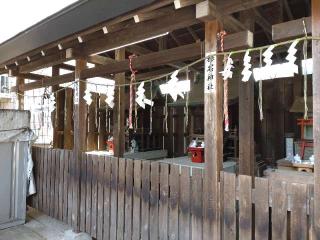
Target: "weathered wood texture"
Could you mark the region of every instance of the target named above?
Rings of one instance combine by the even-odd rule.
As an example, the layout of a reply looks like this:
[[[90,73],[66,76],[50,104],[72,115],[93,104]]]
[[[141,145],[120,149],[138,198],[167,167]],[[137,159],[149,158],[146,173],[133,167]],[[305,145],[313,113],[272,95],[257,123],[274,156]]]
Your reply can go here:
[[[205,159],[205,171],[203,196],[204,218],[204,233],[203,237],[205,240],[214,239],[218,239],[220,226],[218,211],[219,202],[218,189],[219,178],[220,170],[222,170],[223,152],[223,130],[221,127],[223,124],[223,115],[222,111],[223,101],[223,81],[219,72],[221,68],[221,61],[220,57],[216,57],[213,61],[213,71],[215,76],[212,81],[212,89],[205,92],[204,97],[204,128],[205,130],[204,135],[206,144]],[[220,23],[216,21],[205,22],[205,52],[208,53],[217,52],[217,35],[220,31]]]
[[[320,239],[320,206],[319,208],[320,200],[320,139],[320,86],[319,82],[320,74],[320,68],[318,67],[320,64],[320,40],[316,40],[312,42],[312,47],[313,69],[313,118],[314,120],[313,125],[314,147],[315,166],[314,171],[314,206],[315,204],[314,211],[315,239]],[[312,35],[318,37],[320,36],[320,0],[312,0]]]
[[[90,154],[81,154],[81,178],[78,183],[80,190],[79,229],[88,233],[97,240],[116,239],[166,239],[200,240],[205,239],[203,223],[204,219],[203,194],[203,170],[199,169],[148,161],[122,159],[98,156]],[[218,239],[288,239],[311,239],[313,226],[311,218],[313,211],[313,186],[259,178],[255,178],[255,185],[253,189],[251,177],[222,172],[219,192],[221,197],[218,210],[221,232]],[[30,198],[32,206],[47,214],[68,224],[72,223],[72,217],[75,203],[72,199],[72,188],[73,180],[70,166],[75,163],[71,151],[51,149],[33,148],[33,156],[35,167],[35,176],[38,193]]]

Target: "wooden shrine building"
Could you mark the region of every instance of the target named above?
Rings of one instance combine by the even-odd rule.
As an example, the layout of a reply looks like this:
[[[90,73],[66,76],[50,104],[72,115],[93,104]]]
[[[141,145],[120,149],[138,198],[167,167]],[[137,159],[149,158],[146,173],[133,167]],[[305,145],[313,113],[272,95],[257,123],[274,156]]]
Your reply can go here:
[[[40,144],[33,146],[34,173],[38,192],[30,198],[29,205],[72,226],[75,231],[87,232],[95,239],[144,239],[197,239],[246,239],[320,239],[320,83],[320,7],[320,0],[116,0],[80,0],[10,39],[0,45],[0,73],[16,77],[16,86],[11,89],[17,93],[19,109],[24,109],[28,92],[38,88],[54,96],[54,110],[51,114],[53,129],[53,140],[50,146]],[[246,49],[251,57],[250,70],[268,65],[267,46],[273,45],[272,65],[287,63],[288,48],[298,38],[295,55],[298,72],[289,77],[281,75],[290,67],[280,68],[281,77],[266,77],[257,81],[254,73],[247,82],[242,81]],[[191,163],[188,145],[195,140],[204,143],[204,163]],[[138,86],[144,81],[145,95],[139,95],[154,102],[153,106],[140,107],[136,105]],[[190,91],[183,91],[170,85],[174,72],[180,81],[190,81]],[[233,76],[225,81],[221,73],[228,64],[228,57],[233,59]],[[224,131],[226,110],[229,115],[229,131]],[[52,73],[49,77],[36,70],[51,68]],[[167,83],[169,94],[163,95],[160,87]],[[308,64],[301,65],[301,60],[309,60]],[[178,95],[176,102],[169,93]],[[113,87],[112,93],[105,87]]]

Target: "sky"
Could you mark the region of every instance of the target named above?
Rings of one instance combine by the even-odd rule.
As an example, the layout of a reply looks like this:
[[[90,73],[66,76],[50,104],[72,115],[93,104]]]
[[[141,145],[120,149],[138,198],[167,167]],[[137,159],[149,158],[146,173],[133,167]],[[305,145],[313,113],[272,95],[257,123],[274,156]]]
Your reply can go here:
[[[0,43],[1,43],[12,37],[22,31],[49,16],[57,12],[63,8],[77,1],[78,0],[1,0],[0,25]]]

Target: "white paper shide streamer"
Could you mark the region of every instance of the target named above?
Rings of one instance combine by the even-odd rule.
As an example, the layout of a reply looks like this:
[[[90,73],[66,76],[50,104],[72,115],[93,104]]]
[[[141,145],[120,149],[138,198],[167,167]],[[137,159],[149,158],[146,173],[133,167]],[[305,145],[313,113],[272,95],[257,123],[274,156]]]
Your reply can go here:
[[[277,64],[272,65],[272,59],[273,53],[272,51],[274,47],[274,45],[270,46],[263,54],[264,58],[265,66],[260,68],[255,68],[253,71],[255,81],[274,79],[279,78],[292,77],[299,72],[298,66],[295,63],[297,58],[295,55],[297,51],[296,46],[297,45],[299,41],[297,40],[293,42],[292,43],[288,50],[288,54],[286,58],[288,62]]]
[[[86,101],[87,105],[91,105],[92,101],[92,95],[90,91],[91,90],[87,88],[85,91],[85,95],[84,95],[83,99]]]
[[[219,73],[223,74],[222,75],[224,80],[231,79],[233,74],[232,69],[233,67],[234,69],[233,62],[233,61],[230,55],[229,55],[227,59],[225,67],[223,71]]]
[[[48,107],[50,112],[54,111],[56,108],[55,106],[56,104],[54,93],[51,93],[49,98],[48,101]]]
[[[146,104],[150,106],[153,106],[154,102],[151,100],[147,99],[145,95],[144,82],[142,82],[139,86],[137,91],[136,94],[136,103],[141,107],[144,109]]]
[[[243,62],[244,68],[241,74],[242,74],[243,78],[242,76],[242,81],[245,82],[249,81],[250,78],[252,74],[252,71],[250,70],[252,66],[251,61],[251,56],[249,55],[250,51],[248,50],[247,50],[244,57]]]
[[[108,106],[113,109],[114,107],[114,100],[115,86],[109,86],[107,87],[106,96],[107,96],[105,101]]]
[[[184,93],[190,91],[190,80],[179,81],[178,77],[177,76],[179,72],[179,70],[176,70],[171,76],[171,78],[167,83],[160,85],[160,90],[162,94],[169,94],[175,102],[177,99],[179,95],[182,98],[184,98]]]

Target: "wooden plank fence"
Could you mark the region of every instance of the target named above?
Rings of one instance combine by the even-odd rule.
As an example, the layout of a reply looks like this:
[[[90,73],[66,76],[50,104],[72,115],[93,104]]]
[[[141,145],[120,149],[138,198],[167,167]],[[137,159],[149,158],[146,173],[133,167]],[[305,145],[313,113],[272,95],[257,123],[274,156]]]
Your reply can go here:
[[[180,239],[190,239],[199,240],[209,238],[203,235],[203,169],[184,167],[149,161],[121,159],[83,154],[81,161],[80,182],[74,182],[73,157],[71,151],[56,149],[33,148],[33,155],[37,193],[30,200],[32,206],[57,219],[71,225],[73,212],[76,208],[73,204],[73,185],[77,184],[80,188],[80,208],[78,213],[73,215],[79,215],[79,229],[89,234],[98,240],[121,239],[159,239],[163,240]],[[222,172],[220,185],[220,219],[221,239],[229,240],[236,239],[292,239],[312,239],[313,186],[309,185],[272,180],[256,177],[253,186],[251,177]]]

